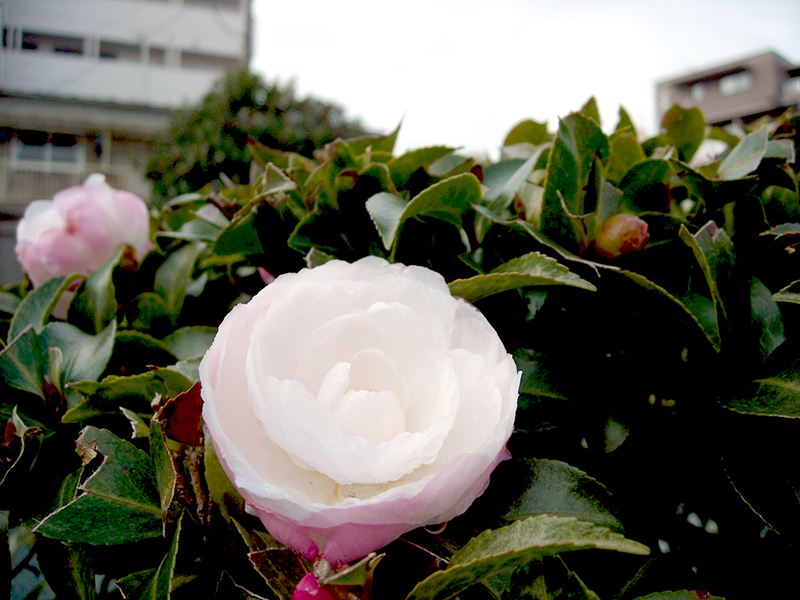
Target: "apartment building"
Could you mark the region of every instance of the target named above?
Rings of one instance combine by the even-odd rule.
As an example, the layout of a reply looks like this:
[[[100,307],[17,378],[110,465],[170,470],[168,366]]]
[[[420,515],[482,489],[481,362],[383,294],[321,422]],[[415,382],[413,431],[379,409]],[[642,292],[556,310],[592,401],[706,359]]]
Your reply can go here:
[[[702,110],[708,123],[723,126],[735,121],[749,123],[763,116],[777,117],[790,108],[797,109],[800,98],[800,68],[773,52],[766,52],[657,83],[657,107],[660,123],[664,113],[675,103],[688,108],[696,106]]]
[[[248,62],[250,51],[250,0],[0,0],[0,26],[2,33],[0,52],[0,242],[3,260],[13,248],[13,222],[31,200],[51,197],[58,190],[82,183],[91,172],[104,173],[111,185],[149,198],[151,188],[142,174],[155,140],[168,126],[170,110],[199,101],[226,70]],[[0,281],[7,281],[1,270],[7,267],[0,264]]]

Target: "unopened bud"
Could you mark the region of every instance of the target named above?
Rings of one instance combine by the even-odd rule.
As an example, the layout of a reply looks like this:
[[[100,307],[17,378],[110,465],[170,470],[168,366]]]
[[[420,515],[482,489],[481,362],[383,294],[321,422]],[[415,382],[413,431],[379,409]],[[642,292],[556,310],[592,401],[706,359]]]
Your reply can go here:
[[[308,573],[299,582],[292,595],[291,600],[336,600],[327,590],[320,586],[314,573]]]
[[[634,215],[622,213],[614,216],[604,221],[594,240],[595,249],[600,255],[606,258],[615,258],[629,252],[641,250],[647,243],[649,239],[649,229],[647,223]]]

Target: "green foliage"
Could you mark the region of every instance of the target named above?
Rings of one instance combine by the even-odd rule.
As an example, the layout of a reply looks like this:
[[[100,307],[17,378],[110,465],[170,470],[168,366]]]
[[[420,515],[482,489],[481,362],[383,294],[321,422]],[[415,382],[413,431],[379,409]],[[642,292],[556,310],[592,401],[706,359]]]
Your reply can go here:
[[[345,119],[341,107],[312,98],[297,98],[292,87],[264,82],[259,76],[246,70],[231,71],[197,106],[178,111],[173,118],[169,134],[159,143],[156,155],[148,165],[148,177],[153,183],[156,196],[162,200],[201,189],[208,183],[224,178],[236,183],[247,183],[250,177],[251,162],[261,157],[260,147],[312,157],[314,151],[340,137],[354,137],[365,133],[360,123]]]
[[[563,118],[554,132],[531,120],[511,128],[498,161],[480,165],[445,145],[394,153],[397,130],[383,136],[332,141],[341,113],[242,75],[232,76],[182,127],[151,169],[163,195],[174,196],[153,215],[157,247],[138,266],[120,252],[87,277],[61,276],[31,291],[21,284],[0,291],[0,406],[7,432],[0,446],[0,507],[7,517],[10,543],[24,536],[50,587],[64,597],[110,598],[109,582],[130,598],[291,598],[296,582],[315,566],[265,533],[223,470],[212,443],[203,433],[198,365],[226,314],[282,274],[336,259],[352,261],[370,255],[437,270],[455,295],[475,304],[498,332],[523,375],[510,459],[498,466],[483,497],[441,531],[414,530],[358,564],[333,567],[319,579],[342,597],[401,598],[664,598],[759,597],[767,581],[777,589],[791,584],[800,533],[797,502],[800,478],[792,464],[800,420],[800,252],[800,196],[795,163],[798,116],[739,135],[707,126],[699,111],[673,107],[656,138],[640,141],[624,108],[614,133],[603,133],[594,100]],[[609,260],[592,245],[602,223],[620,213],[633,213],[649,225],[647,246]],[[729,147],[720,160],[700,165],[697,150],[705,139],[723,140]],[[221,189],[203,186],[224,172],[234,182]]]

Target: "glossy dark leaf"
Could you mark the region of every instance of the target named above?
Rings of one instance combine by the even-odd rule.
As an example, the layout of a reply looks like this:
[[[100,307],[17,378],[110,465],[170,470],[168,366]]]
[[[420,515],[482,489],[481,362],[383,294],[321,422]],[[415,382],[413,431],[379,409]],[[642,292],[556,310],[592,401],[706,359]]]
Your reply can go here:
[[[149,440],[150,455],[153,465],[156,486],[159,494],[161,511],[165,528],[167,523],[168,514],[175,492],[177,476],[164,432],[164,424],[160,421],[154,418],[151,422]]]
[[[30,324],[36,332],[40,332],[44,326],[62,296],[80,276],[72,275],[53,278],[30,292],[19,304],[11,321],[8,337],[9,341],[17,336]]]
[[[534,561],[522,566],[515,570],[511,578],[508,596],[519,600],[599,600],[598,596],[588,588],[575,573],[569,570],[559,557],[548,557],[538,561]]]
[[[765,155],[768,142],[768,131],[765,126],[746,136],[725,158],[719,166],[718,177],[726,180],[741,179],[756,169]]]
[[[205,244],[198,242],[192,242],[172,254],[156,272],[154,289],[163,299],[168,313],[174,321],[180,313],[186,294],[186,289],[196,261],[201,252],[205,251]]]
[[[541,459],[523,461],[528,470],[529,479],[526,491],[510,508],[506,515],[508,519],[520,519],[539,514],[547,514],[577,518],[585,521],[589,521],[618,533],[625,534],[611,494],[602,484],[578,469],[560,461]]]
[[[800,417],[800,360],[796,360],[779,371],[768,376],[757,379],[748,387],[741,390],[736,396],[722,402],[723,406],[734,411],[747,414],[796,418]]]
[[[97,334],[104,330],[116,318],[117,306],[113,274],[123,255],[123,251],[119,250],[113,256],[97,269],[90,274],[79,287],[74,298],[70,304],[68,315],[69,321],[91,334]]]
[[[10,341],[0,352],[0,376],[5,383],[14,388],[35,394],[43,399],[45,398],[44,385],[45,375],[47,371],[47,349],[31,325]]]
[[[175,357],[181,360],[185,360],[202,356],[210,346],[216,333],[216,328],[208,326],[192,326],[179,329],[162,340]]]
[[[439,599],[450,598],[466,588],[503,571],[523,565],[533,560],[567,551],[594,548],[644,555],[650,553],[648,548],[611,531],[588,522],[570,518],[547,515],[538,515],[496,530],[488,530],[473,539],[452,557],[447,569],[435,573],[418,584],[408,597],[410,599]]]
[[[62,355],[62,365],[61,380],[63,385],[80,381],[98,379],[104,371],[113,352],[116,330],[116,321],[112,320],[105,329],[96,335],[90,335],[67,323],[55,322],[48,324],[44,329],[40,337],[44,346],[60,348]]]
[[[15,407],[12,411],[11,419],[14,429],[14,435],[20,439],[19,453],[10,465],[2,465],[5,470],[0,478],[0,509],[5,510],[16,508],[19,500],[25,497],[20,494],[20,490],[29,484],[32,469],[40,452],[45,433],[41,428],[27,424],[18,414]]]
[[[93,544],[117,544],[161,536],[161,510],[158,492],[155,487],[153,464],[148,456],[128,442],[118,438],[108,431],[88,427],[83,430],[77,443],[79,452],[87,463],[97,452],[104,456],[101,466],[80,486],[82,494],[59,510],[47,516],[36,528],[37,532],[52,538],[75,542],[83,542]]]
[[[182,517],[178,521],[172,541],[168,552],[157,568],[146,573],[137,573],[133,577],[120,579],[117,584],[126,600],[169,600],[171,594],[182,524]]]
[[[550,138],[546,124],[541,123],[531,120],[524,120],[517,124],[507,135],[502,146],[507,146],[522,143],[527,143],[536,146],[548,142]]]
[[[703,141],[706,123],[700,109],[695,107],[687,109],[675,104],[665,114],[663,118],[663,124],[669,143],[677,149],[679,159],[685,162],[689,162]]]
[[[536,285],[567,285],[592,291],[596,289],[592,284],[582,279],[573,273],[566,267],[549,257],[536,252],[527,254],[501,265],[489,273],[451,282],[449,286],[451,293],[470,302],[507,290]]]

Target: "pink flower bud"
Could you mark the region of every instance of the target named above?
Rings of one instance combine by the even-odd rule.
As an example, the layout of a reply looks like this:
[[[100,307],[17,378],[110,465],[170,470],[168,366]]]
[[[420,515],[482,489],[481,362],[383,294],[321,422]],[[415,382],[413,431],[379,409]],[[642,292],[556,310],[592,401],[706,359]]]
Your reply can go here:
[[[622,213],[614,216],[604,221],[594,240],[595,249],[600,255],[606,258],[615,258],[629,252],[641,250],[647,243],[649,239],[649,231],[647,223],[634,215]]]
[[[17,227],[17,242],[15,250],[20,263],[36,288],[52,277],[73,273],[87,275],[108,260],[118,248],[128,246],[132,248],[136,259],[140,260],[153,246],[149,239],[150,225],[148,210],[144,200],[131,193],[111,188],[102,174],[92,174],[83,185],[61,190],[50,200],[37,200],[28,205]]]
[[[317,579],[313,573],[308,573],[299,582],[292,595],[291,600],[335,600],[335,598],[327,591],[319,586]]]

